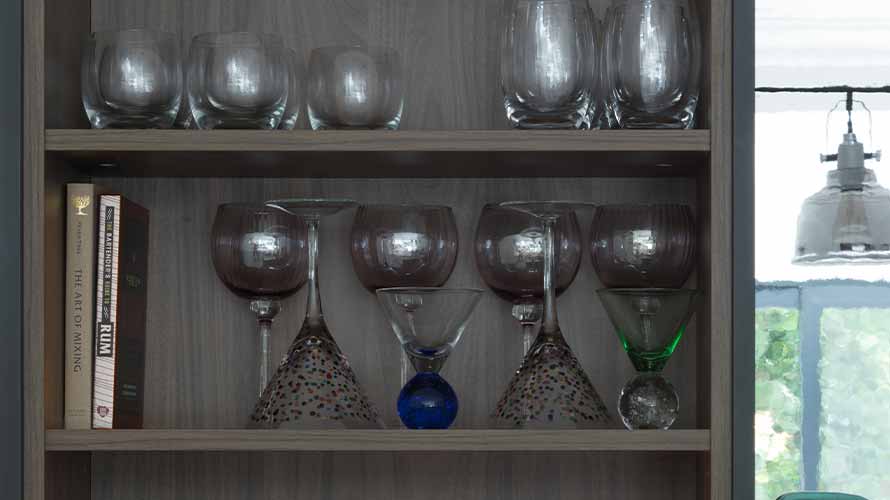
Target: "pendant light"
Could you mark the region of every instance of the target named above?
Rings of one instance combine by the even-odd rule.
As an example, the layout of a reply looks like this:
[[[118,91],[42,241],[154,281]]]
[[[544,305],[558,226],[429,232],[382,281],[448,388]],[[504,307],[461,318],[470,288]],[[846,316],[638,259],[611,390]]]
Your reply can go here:
[[[826,187],[805,200],[799,216],[795,252],[792,262],[796,264],[822,265],[835,264],[873,264],[890,263],[890,191],[879,185],[873,171],[865,167],[865,159],[880,160],[880,151],[873,153],[865,153],[853,130],[851,115],[853,101],[851,91],[847,91],[846,107],[848,116],[847,130],[838,148],[837,154],[820,156],[823,162],[837,161],[837,168],[828,173]]]

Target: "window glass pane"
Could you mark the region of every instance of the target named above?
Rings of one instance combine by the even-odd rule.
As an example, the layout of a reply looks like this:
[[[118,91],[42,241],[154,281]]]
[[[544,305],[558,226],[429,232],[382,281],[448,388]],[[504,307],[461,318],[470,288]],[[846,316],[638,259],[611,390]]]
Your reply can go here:
[[[820,428],[821,450],[819,472],[821,489],[859,494],[870,499],[885,499],[890,489],[890,308],[825,308],[821,317],[819,379],[821,386],[821,421]]]
[[[756,335],[755,342],[755,500],[774,500],[783,493],[800,489],[801,457],[800,453],[801,407],[800,339],[798,332],[798,310],[789,308],[765,307],[756,309],[755,318]]]

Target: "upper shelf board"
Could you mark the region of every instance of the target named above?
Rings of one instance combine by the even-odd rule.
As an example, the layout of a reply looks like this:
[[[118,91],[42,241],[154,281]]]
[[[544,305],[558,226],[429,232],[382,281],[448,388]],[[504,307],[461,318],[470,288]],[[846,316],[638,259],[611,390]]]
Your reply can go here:
[[[46,149],[50,151],[232,151],[276,152],[297,151],[407,151],[502,152],[525,151],[609,151],[648,152],[665,151],[707,152],[710,148],[710,134],[708,130],[606,130],[584,131],[554,130],[527,131],[511,130],[324,131],[299,130],[295,131],[231,130],[200,131],[196,130],[125,130],[51,129],[46,131]]]
[[[710,447],[710,432],[705,430],[634,431],[618,430],[580,430],[554,431],[467,429],[435,430],[347,430],[323,431],[247,430],[220,430],[158,429],[154,430],[116,430],[82,431],[48,430],[46,436],[46,451],[401,451],[708,451]]]

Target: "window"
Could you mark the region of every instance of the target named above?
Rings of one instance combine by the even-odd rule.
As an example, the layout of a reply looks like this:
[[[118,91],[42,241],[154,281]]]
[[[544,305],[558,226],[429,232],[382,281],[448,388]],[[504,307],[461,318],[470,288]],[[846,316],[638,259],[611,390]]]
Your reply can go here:
[[[823,94],[757,94],[755,101],[755,260],[757,287],[756,299],[755,408],[755,500],[773,500],[784,492],[806,489],[856,493],[872,500],[890,500],[890,266],[792,266],[797,217],[804,199],[823,187],[830,166],[819,164],[818,153],[835,153],[845,121],[843,115],[834,115],[826,131],[826,113],[843,95]],[[890,8],[881,0],[863,0],[843,6],[828,0],[759,0],[756,5],[756,86],[805,87],[836,85],[878,86],[890,84],[890,50],[884,40],[890,31]],[[857,95],[872,111],[871,137],[866,114],[854,114],[854,129],[868,151],[890,147],[890,95]],[[890,169],[869,161],[883,187],[890,186]]]

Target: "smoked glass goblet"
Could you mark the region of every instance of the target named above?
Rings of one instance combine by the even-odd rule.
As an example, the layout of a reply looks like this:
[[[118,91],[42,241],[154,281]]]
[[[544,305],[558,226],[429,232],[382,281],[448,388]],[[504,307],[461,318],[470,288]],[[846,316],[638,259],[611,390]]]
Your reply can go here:
[[[81,88],[83,105],[92,128],[170,128],[173,124],[180,106],[183,87],[179,43],[176,37],[170,33],[140,29],[100,32],[90,34],[84,46],[81,63]]]
[[[602,284],[611,288],[681,288],[692,273],[695,262],[697,237],[692,213],[688,205],[662,204],[658,205],[608,205],[598,207],[591,226],[590,250],[594,268]]]
[[[289,83],[289,68],[283,43],[279,36],[244,32],[227,33],[206,33],[195,36],[192,41],[187,72],[188,99],[196,125],[202,129],[230,128],[235,129],[275,129],[281,120],[288,97]]]
[[[543,281],[544,289],[544,309],[540,331],[522,363],[496,406],[492,419],[495,427],[508,428],[544,428],[567,429],[599,428],[611,426],[611,418],[599,395],[564,338],[558,323],[556,305],[555,280],[557,269],[554,233],[557,221],[580,208],[591,208],[592,204],[569,202],[506,202],[501,205],[541,218],[544,234],[543,240],[544,264]]]
[[[595,105],[593,93],[595,89],[594,74],[596,60],[592,19],[586,0],[510,0],[501,45],[501,82],[508,121],[515,127],[536,129],[565,128],[586,129],[591,127],[589,106]]]
[[[216,273],[226,286],[236,294],[250,300],[250,307],[258,318],[260,348],[259,392],[263,391],[267,385],[271,367],[270,335],[273,321],[280,309],[280,301],[298,290],[307,280],[307,269],[308,245],[305,224],[290,213],[260,204],[233,203],[220,205],[213,223],[211,238],[211,256]]]
[[[318,276],[318,235],[320,219],[356,205],[355,201],[342,199],[286,199],[267,202],[267,206],[282,209],[304,220],[308,230],[308,287],[306,316],[299,332],[290,347],[287,354],[258,401],[251,419],[251,426],[260,428],[323,429],[377,428],[382,427],[377,411],[367,398],[346,358],[330,333],[323,316]]]
[[[400,55],[394,50],[386,47],[366,46],[334,46],[314,49],[310,55],[307,100],[310,124],[314,130],[329,129],[383,129],[394,130],[399,128],[403,106],[404,86]]]
[[[535,336],[535,328],[541,317],[545,292],[543,283],[544,265],[544,232],[542,220],[527,213],[495,204],[488,204],[483,209],[477,225],[475,241],[475,256],[477,267],[484,281],[499,296],[513,303],[512,314],[522,327],[523,337],[523,357],[528,350]],[[555,255],[557,267],[555,282],[555,292],[557,297],[570,286],[577,274],[581,259],[581,240],[579,224],[575,212],[567,212],[565,216],[558,219],[554,227]]]
[[[354,270],[362,283],[371,293],[380,288],[395,287],[437,287],[443,285],[450,276],[455,266],[458,250],[458,233],[452,209],[446,206],[407,205],[366,205],[358,208],[351,231],[351,253]],[[406,383],[410,368],[407,355],[402,353],[401,382]]]
[[[674,352],[694,311],[695,304],[700,294],[697,290],[685,289],[601,289],[598,293],[620,340],[638,374],[623,387],[619,399],[619,412],[625,426],[629,429],[668,429],[677,418],[679,411],[679,399],[674,388],[661,372]]]
[[[412,429],[447,429],[456,418],[459,406],[457,397],[449,383],[440,376],[439,372],[463,334],[468,320],[483,292],[476,289],[418,288],[401,287],[378,289],[377,295],[395,333],[409,357],[417,373],[401,390],[397,403],[398,413],[405,426]]]

